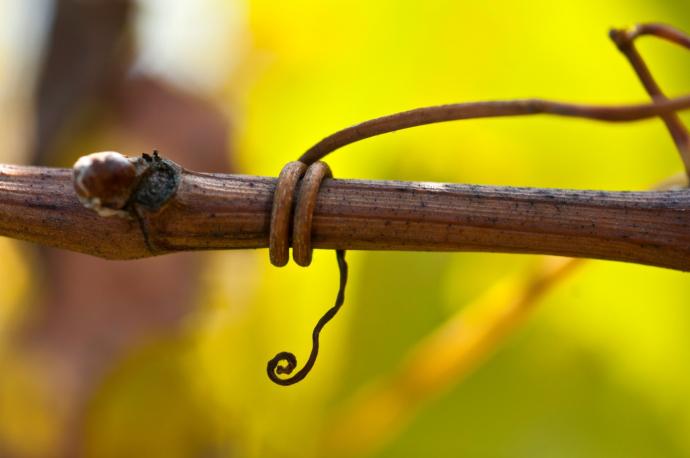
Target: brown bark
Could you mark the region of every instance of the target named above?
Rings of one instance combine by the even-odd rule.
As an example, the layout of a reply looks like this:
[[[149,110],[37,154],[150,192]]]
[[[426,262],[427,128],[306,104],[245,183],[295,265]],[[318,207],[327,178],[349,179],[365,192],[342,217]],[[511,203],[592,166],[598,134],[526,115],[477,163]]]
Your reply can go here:
[[[387,181],[340,180],[326,179],[319,193],[313,219],[312,241],[314,248],[377,250],[466,251],[536,253],[625,261],[690,271],[690,189],[647,192],[614,192],[502,187]],[[132,259],[179,251],[260,248],[267,247],[275,179],[251,176],[197,173],[182,170],[178,191],[163,208],[155,212],[139,212],[140,218],[101,217],[81,205],[72,188],[72,170],[21,166],[1,166],[0,171],[0,235],[85,253],[110,259]]]

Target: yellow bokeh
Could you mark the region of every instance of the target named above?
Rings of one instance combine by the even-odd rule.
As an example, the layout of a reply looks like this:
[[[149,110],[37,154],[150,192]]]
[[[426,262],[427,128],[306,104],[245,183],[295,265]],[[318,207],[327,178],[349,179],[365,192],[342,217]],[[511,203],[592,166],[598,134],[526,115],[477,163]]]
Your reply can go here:
[[[88,419],[83,448],[87,456],[170,456],[320,457],[336,413],[393,376],[412,348],[489,290],[490,301],[501,305],[520,289],[537,262],[530,256],[470,253],[348,253],[351,275],[344,308],[324,331],[318,365],[304,382],[288,388],[273,385],[266,377],[266,363],[277,351],[293,350],[301,363],[309,352],[312,326],[332,303],[338,285],[333,253],[318,252],[310,269],[271,267],[266,251],[207,253],[197,305],[175,330],[155,336],[113,363],[84,408]],[[341,128],[381,115],[422,106],[456,102],[533,97],[592,103],[634,103],[648,100],[632,69],[607,37],[609,27],[660,20],[690,31],[690,8],[682,1],[437,0],[230,1],[199,0],[195,18],[214,17],[213,45],[195,49],[191,44],[151,65],[156,76],[185,67],[171,82],[202,94],[229,116],[231,136],[228,153],[240,173],[271,176],[321,138]],[[427,399],[404,403],[384,394],[370,404],[371,419],[354,425],[361,437],[378,434],[374,426],[398,415],[405,421],[369,441],[378,445],[361,456],[689,456],[690,450],[690,286],[688,274],[635,265],[592,260],[548,294],[493,358]],[[388,179],[591,189],[644,189],[683,167],[661,120],[615,125],[539,116],[449,123],[422,127],[363,141],[328,158],[336,178]],[[52,391],[41,389],[41,363],[21,354],[0,361],[0,442],[28,456],[46,456],[59,440],[61,412],[53,414]],[[33,282],[21,244],[1,239],[0,356],[8,336],[30,307]],[[689,91],[690,55],[667,44],[643,37],[639,48],[670,95]],[[174,50],[176,33],[160,33],[155,39]],[[26,105],[8,106],[2,113],[27,111]],[[17,144],[11,135],[0,143],[4,149]],[[2,68],[11,64],[0,46]],[[164,21],[150,21],[146,27],[165,27]],[[222,31],[223,20],[239,32]],[[232,65],[217,64],[232,55]],[[5,163],[17,155],[2,154]]]

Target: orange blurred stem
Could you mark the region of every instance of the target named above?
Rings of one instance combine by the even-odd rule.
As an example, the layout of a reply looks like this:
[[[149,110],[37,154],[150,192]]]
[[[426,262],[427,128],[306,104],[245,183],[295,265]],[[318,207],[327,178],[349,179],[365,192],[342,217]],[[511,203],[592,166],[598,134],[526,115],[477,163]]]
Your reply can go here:
[[[546,294],[577,269],[583,260],[564,258],[544,258],[538,269],[522,280],[507,278],[497,283],[477,299],[467,305],[414,346],[397,369],[388,376],[365,386],[328,421],[323,436],[324,456],[368,456],[395,438],[427,403],[437,398],[461,381],[494,352],[501,343],[525,321],[533,309]]]

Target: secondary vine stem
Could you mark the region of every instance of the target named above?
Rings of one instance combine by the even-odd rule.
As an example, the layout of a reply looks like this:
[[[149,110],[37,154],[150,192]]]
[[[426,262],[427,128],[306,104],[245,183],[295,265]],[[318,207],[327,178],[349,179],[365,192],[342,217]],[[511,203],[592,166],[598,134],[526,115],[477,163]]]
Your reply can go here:
[[[631,65],[648,94],[656,101],[668,100],[653,76],[649,68],[635,46],[635,41],[639,36],[649,35],[664,39],[690,50],[690,38],[682,32],[670,26],[663,24],[641,24],[629,29],[614,29],[609,32],[612,40]],[[666,113],[660,116],[666,125],[669,132],[685,165],[687,177],[690,177],[690,135],[677,113]]]
[[[540,99],[531,99],[450,104],[415,109],[373,119],[344,129],[323,139],[302,155],[299,160],[308,165],[321,159],[337,149],[364,139],[395,131],[428,124],[458,120],[543,114],[580,118],[610,122],[631,122],[668,114],[690,108],[690,94],[674,99],[665,99],[653,104],[644,104],[621,106],[600,106],[564,103]],[[683,157],[686,169],[690,172],[690,158]]]

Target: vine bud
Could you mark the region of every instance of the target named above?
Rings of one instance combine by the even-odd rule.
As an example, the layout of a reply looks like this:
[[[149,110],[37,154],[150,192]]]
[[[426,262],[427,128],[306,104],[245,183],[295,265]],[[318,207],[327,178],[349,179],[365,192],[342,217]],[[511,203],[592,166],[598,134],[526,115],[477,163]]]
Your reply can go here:
[[[111,216],[115,215],[126,216],[127,212],[124,209],[137,187],[140,175],[137,165],[137,159],[130,159],[117,152],[108,151],[95,153],[80,157],[73,166],[74,188],[82,204],[88,208],[95,210],[100,216]]]

